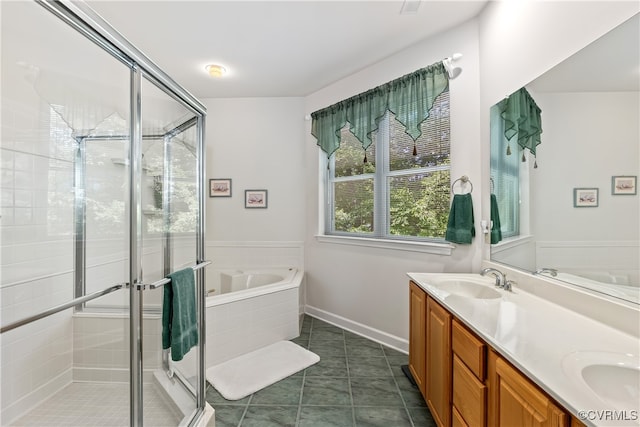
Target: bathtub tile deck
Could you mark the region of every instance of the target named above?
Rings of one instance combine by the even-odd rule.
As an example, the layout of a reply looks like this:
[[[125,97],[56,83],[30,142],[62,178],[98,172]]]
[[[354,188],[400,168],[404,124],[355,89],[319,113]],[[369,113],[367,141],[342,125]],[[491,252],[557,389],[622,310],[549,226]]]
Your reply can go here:
[[[207,400],[215,409],[216,427],[374,427],[431,427],[435,424],[418,389],[412,385],[401,370],[401,366],[408,363],[407,355],[309,316],[305,316],[301,335],[294,342],[318,354],[321,358],[320,362],[293,376],[287,378],[241,400],[227,401],[210,385],[207,389]]]

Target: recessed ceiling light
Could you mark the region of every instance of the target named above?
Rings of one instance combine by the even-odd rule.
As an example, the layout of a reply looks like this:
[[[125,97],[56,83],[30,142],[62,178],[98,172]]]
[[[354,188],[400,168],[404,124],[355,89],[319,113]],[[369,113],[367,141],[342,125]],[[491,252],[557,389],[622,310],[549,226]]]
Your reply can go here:
[[[227,70],[224,66],[216,64],[210,64],[205,66],[205,69],[210,76],[215,78],[219,78],[224,76],[227,74]]]

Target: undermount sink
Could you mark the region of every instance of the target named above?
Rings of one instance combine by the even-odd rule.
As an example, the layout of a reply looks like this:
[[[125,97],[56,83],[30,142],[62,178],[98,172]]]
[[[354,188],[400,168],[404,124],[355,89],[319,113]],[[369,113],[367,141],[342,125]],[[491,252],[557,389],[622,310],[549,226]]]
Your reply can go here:
[[[493,279],[483,277],[476,275],[470,274],[468,275],[456,275],[452,277],[446,276],[437,276],[430,279],[429,284],[437,288],[454,295],[470,298],[479,299],[495,299],[500,298],[504,295],[492,287]]]
[[[563,360],[563,370],[571,379],[587,387],[603,402],[618,410],[635,410],[640,409],[640,357],[636,355],[610,352],[595,352],[579,351],[566,356]]]

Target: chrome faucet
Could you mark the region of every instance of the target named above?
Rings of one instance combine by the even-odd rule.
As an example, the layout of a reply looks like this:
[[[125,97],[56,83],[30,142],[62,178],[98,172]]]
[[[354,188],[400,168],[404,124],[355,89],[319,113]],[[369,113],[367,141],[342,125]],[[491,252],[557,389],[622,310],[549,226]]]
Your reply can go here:
[[[492,274],[495,278],[495,286],[498,287],[503,288],[505,287],[506,279],[506,275],[500,271],[494,268],[485,268],[479,273],[483,276],[486,276],[488,274]]]
[[[556,277],[558,272],[556,269],[550,268],[540,268],[533,272],[534,275],[536,275],[544,273],[549,273],[552,277]]]

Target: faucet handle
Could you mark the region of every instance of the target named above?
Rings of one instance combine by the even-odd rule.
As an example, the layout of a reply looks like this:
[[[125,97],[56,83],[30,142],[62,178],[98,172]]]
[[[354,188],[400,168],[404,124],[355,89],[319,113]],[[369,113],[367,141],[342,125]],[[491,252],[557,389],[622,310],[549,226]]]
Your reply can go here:
[[[512,280],[506,280],[506,278],[505,277],[505,282],[503,288],[504,290],[512,292],[512,285],[517,285],[517,282]]]

